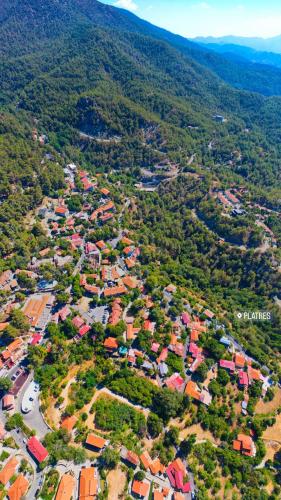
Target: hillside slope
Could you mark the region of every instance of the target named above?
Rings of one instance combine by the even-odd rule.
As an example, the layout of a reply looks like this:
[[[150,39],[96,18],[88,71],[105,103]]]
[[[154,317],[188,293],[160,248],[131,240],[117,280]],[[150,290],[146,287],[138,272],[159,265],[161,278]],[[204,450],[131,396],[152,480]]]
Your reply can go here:
[[[171,158],[184,164],[190,155],[196,153],[198,162],[208,164],[233,162],[233,151],[241,150],[242,160],[232,168],[245,177],[264,185],[276,186],[279,174],[281,123],[280,117],[281,99],[267,99],[260,95],[235,90],[226,84],[204,65],[206,58],[219,60],[219,55],[202,51],[188,41],[151,25],[127,12],[89,0],[22,0],[5,0],[0,11],[0,44],[3,57],[1,61],[1,104],[26,110],[42,122],[42,126],[49,135],[51,143],[59,148],[66,144],[81,146],[89,161],[100,165],[106,161],[113,166],[121,166],[116,158],[117,145],[113,142],[107,144],[99,142],[117,135],[125,151],[135,151],[125,165],[147,166],[154,156],[169,154]],[[228,120],[223,124],[216,123],[212,117],[222,113]],[[80,131],[94,138],[90,143],[81,143]],[[216,137],[212,150],[207,146]]]

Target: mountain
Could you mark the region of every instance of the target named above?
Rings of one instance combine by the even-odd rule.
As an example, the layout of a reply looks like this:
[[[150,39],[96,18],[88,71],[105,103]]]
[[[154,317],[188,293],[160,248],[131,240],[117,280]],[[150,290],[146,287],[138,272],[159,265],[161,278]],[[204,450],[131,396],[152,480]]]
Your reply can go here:
[[[267,65],[274,66],[281,69],[281,54],[270,52],[258,51],[251,48],[238,45],[230,44],[202,43],[202,46],[208,49],[220,54],[224,57],[229,60],[234,61],[241,63],[246,63],[249,61],[256,64],[263,65]]]
[[[197,37],[192,40],[198,43],[210,44],[231,45],[238,45],[251,48],[258,51],[281,53],[281,35],[270,38],[248,37],[227,36],[221,37]]]
[[[68,36],[70,32],[79,33],[94,26],[104,29],[117,29],[123,32],[129,32],[151,37],[158,40],[167,42],[187,57],[197,62],[213,72],[220,78],[238,88],[261,93],[265,95],[281,95],[281,72],[267,67],[267,77],[265,77],[264,68],[258,64],[254,65],[250,62],[244,61],[243,69],[238,61],[219,55],[182,37],[152,25],[127,11],[102,4],[94,0],[49,0],[45,3],[41,0],[24,0],[20,2],[16,0],[3,0],[0,9],[0,55],[19,56],[44,47],[48,43]]]
[[[281,93],[281,73],[275,68],[232,61],[148,23],[125,11],[92,0],[3,0],[0,11],[0,44],[1,50],[0,73],[1,89],[0,102],[5,108],[24,111],[28,116],[39,120],[42,130],[47,133],[51,144],[58,149],[75,146],[77,156],[82,149],[85,161],[100,166],[107,164],[116,167],[145,166],[166,155],[184,165],[191,154],[196,153],[198,163],[211,164],[233,162],[233,171],[261,185],[275,186],[279,173],[281,123],[280,116],[281,100],[234,89],[225,82],[235,81],[235,86],[252,90],[264,85],[264,92]],[[213,115],[222,114],[227,118],[223,126],[213,120]],[[233,161],[233,151],[241,151],[243,164]],[[215,136],[216,147],[211,150],[207,146]],[[85,142],[85,134],[91,137]]]

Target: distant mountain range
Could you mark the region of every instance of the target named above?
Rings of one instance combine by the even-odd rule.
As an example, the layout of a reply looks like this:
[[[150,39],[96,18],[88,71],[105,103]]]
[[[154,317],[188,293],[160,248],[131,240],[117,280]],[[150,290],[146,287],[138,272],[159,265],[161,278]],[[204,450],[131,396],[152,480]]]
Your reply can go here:
[[[209,44],[230,45],[238,45],[251,48],[258,51],[271,52],[281,54],[281,35],[270,38],[246,37],[230,36],[218,37],[197,37],[192,41],[199,43]]]

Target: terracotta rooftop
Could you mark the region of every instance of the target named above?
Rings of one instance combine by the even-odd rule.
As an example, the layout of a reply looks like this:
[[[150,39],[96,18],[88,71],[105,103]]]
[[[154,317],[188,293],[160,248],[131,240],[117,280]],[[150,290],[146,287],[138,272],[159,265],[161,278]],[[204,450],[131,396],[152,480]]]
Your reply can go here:
[[[137,495],[144,498],[147,496],[150,487],[148,483],[145,483],[141,481],[134,480],[132,486],[132,492]]]
[[[101,449],[105,446],[106,442],[106,440],[101,437],[91,433],[92,434],[89,434],[86,440],[86,444],[95,448]]]
[[[0,472],[0,483],[1,483],[5,486],[14,474],[15,474],[17,467],[19,464],[18,460],[14,457],[11,457]]]
[[[20,474],[16,479],[12,485],[10,487],[8,491],[8,495],[9,500],[21,500],[25,495],[28,490],[29,484],[28,480],[26,478],[23,474]]]
[[[80,473],[79,488],[79,500],[91,500],[95,498],[97,494],[98,488],[98,484],[97,479],[95,475],[95,471],[94,467],[90,467],[86,468],[82,468]]]
[[[74,497],[73,496],[75,485],[75,479],[72,475],[72,474],[67,473],[62,476],[57,492],[55,500],[70,500]]]

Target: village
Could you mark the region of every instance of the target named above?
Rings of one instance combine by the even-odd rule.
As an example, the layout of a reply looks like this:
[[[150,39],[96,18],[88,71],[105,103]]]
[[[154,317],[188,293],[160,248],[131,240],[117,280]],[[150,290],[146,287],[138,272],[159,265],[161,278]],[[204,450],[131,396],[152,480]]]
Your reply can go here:
[[[66,415],[69,393],[78,371],[66,381],[58,404],[51,402],[52,410],[41,411],[42,396],[40,387],[28,362],[30,349],[51,349],[49,334],[50,325],[71,330],[71,334],[67,340],[68,345],[81,345],[85,338],[94,343],[99,341],[97,325],[101,325],[105,332],[101,345],[105,358],[121,372],[124,367],[149,385],[150,390],[178,392],[189,407],[208,410],[217,394],[223,393],[223,386],[231,387],[236,398],[235,412],[240,417],[254,414],[253,400],[263,402],[278,386],[268,366],[260,366],[229,333],[216,311],[210,310],[205,301],[187,300],[174,283],[168,283],[155,293],[143,274],[141,265],[142,247],[135,239],[134,231],[124,226],[124,215],[133,208],[129,197],[115,193],[115,186],[111,186],[104,174],[95,176],[73,164],[67,164],[64,169],[66,188],[64,193],[56,199],[48,199],[36,210],[36,217],[47,235],[49,245],[32,257],[26,269],[5,270],[0,277],[1,305],[1,330],[0,378],[10,380],[7,390],[3,389],[0,420],[1,462],[0,478],[2,498],[17,500],[22,498],[93,499],[104,492],[105,480],[99,465],[105,449],[117,451],[121,464],[131,470],[123,490],[114,493],[111,489],[108,498],[132,498],[162,500],[189,500],[196,497],[196,481],[186,459],[181,452],[181,436],[173,441],[174,458],[163,463],[153,448],[154,439],[148,434],[141,441],[141,449],[138,453],[127,444],[112,442],[107,433],[95,426],[89,426],[86,438],[82,444],[87,453],[86,462],[78,465],[63,459],[53,468],[48,462],[49,452],[43,442],[47,432],[64,428],[75,447],[78,421],[85,409]],[[117,387],[98,385],[88,409],[101,398],[115,400],[146,417],[150,414],[151,409],[120,392]],[[257,454],[257,436],[251,426],[246,429],[236,425],[231,447],[234,453],[254,459]],[[239,216],[244,211],[234,194],[218,192],[217,197],[222,204],[231,208],[233,216]],[[57,472],[56,486],[52,496],[44,497],[41,491],[54,468]],[[15,326],[23,333],[6,344],[5,339]],[[70,277],[73,283],[64,290],[60,283],[60,275]],[[85,418],[87,423],[95,417],[87,411]],[[108,224],[114,224],[114,231],[108,231]],[[168,419],[164,431],[169,434]],[[87,366],[95,365],[93,358]],[[218,438],[214,446],[221,446]],[[274,235],[268,234],[273,244]],[[27,332],[23,321],[29,324]]]

